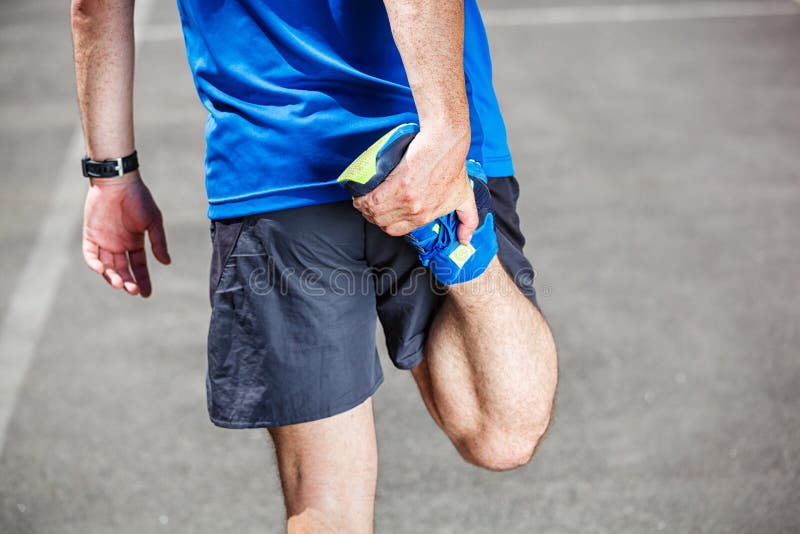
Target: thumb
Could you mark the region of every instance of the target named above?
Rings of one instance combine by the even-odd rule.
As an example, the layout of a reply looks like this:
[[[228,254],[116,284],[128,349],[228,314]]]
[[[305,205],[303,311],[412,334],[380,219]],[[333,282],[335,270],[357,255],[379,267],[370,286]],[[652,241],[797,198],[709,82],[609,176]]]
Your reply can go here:
[[[468,199],[460,206],[456,209],[456,213],[459,220],[459,225],[457,231],[457,236],[460,243],[464,245],[469,244],[471,238],[479,223],[479,217],[474,196],[471,190]]]
[[[164,230],[162,218],[160,216],[152,222],[148,228],[148,234],[151,245],[151,249],[156,259],[162,264],[167,265],[171,263],[171,259],[168,250],[165,232]]]

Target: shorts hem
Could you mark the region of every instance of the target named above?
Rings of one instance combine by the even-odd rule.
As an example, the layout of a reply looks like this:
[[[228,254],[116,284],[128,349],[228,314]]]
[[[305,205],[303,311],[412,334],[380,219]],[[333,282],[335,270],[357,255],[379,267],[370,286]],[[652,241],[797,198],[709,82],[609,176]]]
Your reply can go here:
[[[356,407],[364,402],[373,395],[384,381],[382,374],[379,378],[366,394],[360,397],[355,401],[349,402],[332,408],[320,414],[283,421],[260,421],[256,422],[223,420],[210,415],[209,418],[214,425],[222,428],[235,429],[273,428],[315,421],[323,419],[337,415]]]
[[[497,258],[506,273],[523,296],[539,310],[539,306],[535,287],[532,282],[530,285],[523,285],[521,280],[518,279],[521,269],[515,272],[513,268],[509,266],[504,256],[508,256],[498,248]],[[504,239],[511,250],[518,252],[521,257],[528,265],[531,270],[532,280],[535,276],[535,272],[530,262],[521,249],[515,246],[502,229],[495,228],[499,243],[500,239]]]
[[[416,367],[421,363],[424,358],[423,349],[421,348],[411,353],[413,354],[408,358],[405,358],[402,363],[392,361],[397,369],[408,371]]]

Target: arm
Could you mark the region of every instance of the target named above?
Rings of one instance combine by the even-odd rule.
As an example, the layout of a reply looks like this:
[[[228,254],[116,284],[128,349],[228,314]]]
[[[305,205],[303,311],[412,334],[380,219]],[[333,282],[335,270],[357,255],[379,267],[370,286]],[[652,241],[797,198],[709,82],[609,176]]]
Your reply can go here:
[[[133,0],[72,0],[71,21],[78,97],[87,152],[90,158],[100,160],[121,157],[134,151],[133,116],[133,79],[134,63]],[[149,296],[151,289],[144,248],[144,233],[148,233],[153,253],[158,260],[166,264],[170,261],[165,238],[161,214],[137,170],[118,178],[92,179],[84,207],[83,244],[84,259],[90,268],[102,276],[114,287],[135,295]]]
[[[355,201],[355,205],[367,218],[391,235],[402,235],[456,209],[460,222],[458,236],[461,243],[467,243],[479,222],[473,195],[466,176],[465,160],[470,144],[469,110],[466,92],[463,62],[464,32],[464,0],[384,0],[395,42],[401,55],[420,119],[420,132],[411,144],[402,162],[380,187],[368,195]]]

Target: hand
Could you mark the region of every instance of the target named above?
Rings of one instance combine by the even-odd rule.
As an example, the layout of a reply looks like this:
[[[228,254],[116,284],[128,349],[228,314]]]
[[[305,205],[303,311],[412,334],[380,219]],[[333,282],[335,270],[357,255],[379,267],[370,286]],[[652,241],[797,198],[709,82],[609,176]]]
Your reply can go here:
[[[168,252],[161,214],[148,189],[140,178],[138,170],[120,178],[94,179],[86,197],[84,212],[83,241],[82,245],[84,260],[91,269],[104,277],[109,284],[117,289],[124,289],[128,294],[148,297],[151,293],[151,286],[144,247],[144,233],[148,233],[153,255],[163,264],[169,264],[171,260]]]
[[[411,142],[403,159],[384,182],[369,194],[354,200],[354,205],[367,220],[378,226],[389,235],[400,236],[424,225],[443,215],[456,211],[460,223],[457,232],[459,242],[468,244],[479,222],[474,196],[466,172],[465,160],[470,142],[470,132],[467,128],[422,128],[420,132]]]

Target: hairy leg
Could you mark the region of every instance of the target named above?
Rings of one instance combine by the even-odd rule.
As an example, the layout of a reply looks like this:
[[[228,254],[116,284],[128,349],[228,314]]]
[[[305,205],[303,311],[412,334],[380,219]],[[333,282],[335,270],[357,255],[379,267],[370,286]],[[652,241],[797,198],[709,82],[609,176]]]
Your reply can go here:
[[[270,433],[274,442],[287,513],[287,529],[289,534],[312,533],[371,533],[373,529],[374,502],[377,473],[377,451],[371,398],[359,406],[341,414],[321,420],[271,429]]]
[[[429,332],[425,360],[412,371],[424,401],[434,419],[450,438],[463,457],[469,462],[494,470],[512,469],[528,462],[549,424],[557,381],[557,359],[555,346],[549,327],[539,311],[519,290],[495,257],[485,273],[474,281],[452,287]]]

